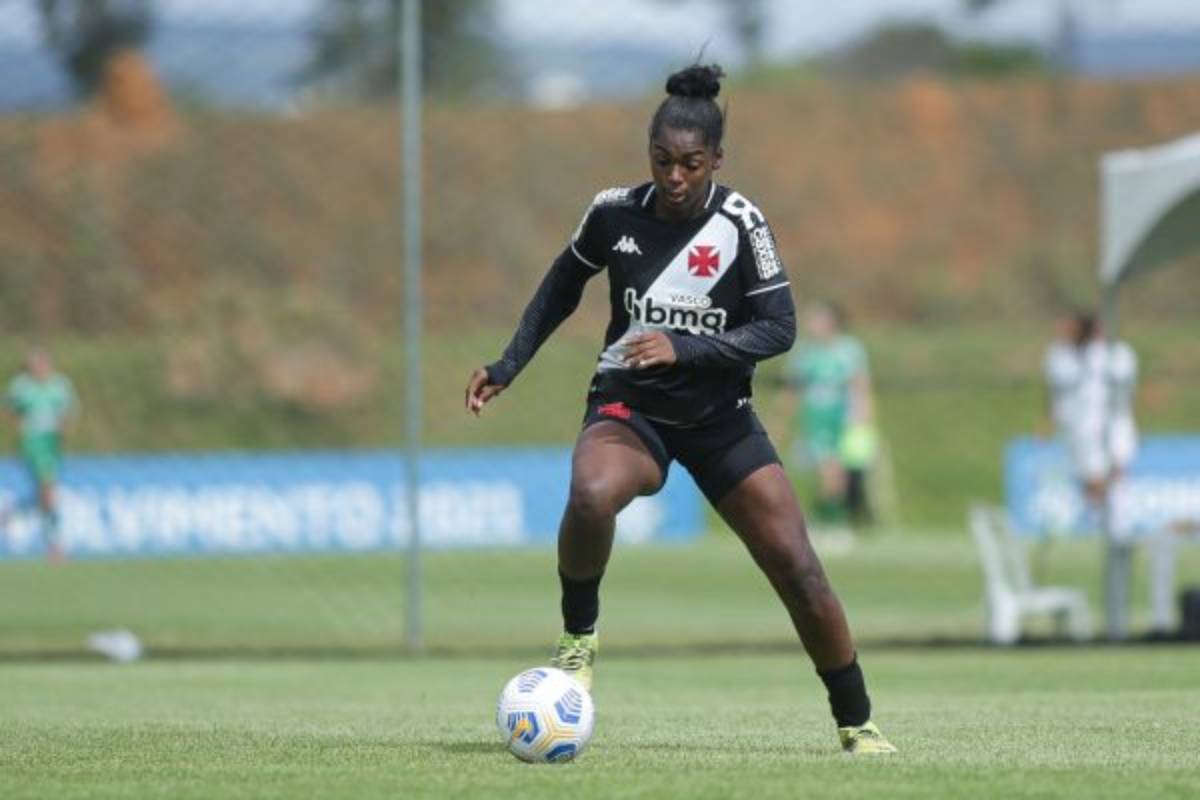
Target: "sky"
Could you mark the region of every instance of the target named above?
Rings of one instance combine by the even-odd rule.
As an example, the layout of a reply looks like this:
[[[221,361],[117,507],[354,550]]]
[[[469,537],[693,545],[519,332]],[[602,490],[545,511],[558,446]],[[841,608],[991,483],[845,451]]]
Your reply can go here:
[[[828,3],[820,0],[766,0],[770,19],[766,48],[771,56],[810,54],[845,42],[890,19],[928,18],[965,33],[988,36],[1039,37],[1053,29],[1059,4],[1053,0],[1012,0],[971,24],[961,12],[962,0],[842,0]],[[720,27],[719,3],[673,3],[660,0],[609,0],[603,4],[557,0],[499,0],[503,22],[514,37],[535,39],[559,36],[634,38],[644,41],[675,35],[702,41]],[[1200,31],[1200,3],[1195,0],[1074,0],[1074,5],[1092,31],[1113,32],[1135,28],[1167,29],[1190,28]]]
[[[709,40],[716,53],[732,45],[722,38],[718,2],[652,0],[495,0],[500,28],[516,44],[532,40],[608,39],[633,44],[677,42],[675,49],[690,50]],[[1057,3],[1052,0],[1009,0],[1005,7],[989,13],[983,21],[964,25],[960,0],[767,0],[770,18],[767,46],[770,56],[805,55],[846,41],[889,18],[916,17],[936,19],[955,29],[978,35],[1038,37],[1052,28]],[[1200,3],[1195,0],[1073,0],[1091,30],[1110,32],[1141,28],[1200,30]],[[158,0],[163,16],[175,20],[236,22],[246,24],[298,24],[310,15],[322,0]],[[0,0],[0,40],[32,42],[39,36],[31,0]]]

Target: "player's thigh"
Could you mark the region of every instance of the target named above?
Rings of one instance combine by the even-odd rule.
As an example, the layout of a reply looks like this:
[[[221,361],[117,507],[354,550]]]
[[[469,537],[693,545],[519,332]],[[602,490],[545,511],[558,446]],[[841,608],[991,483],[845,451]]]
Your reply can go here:
[[[30,483],[36,490],[39,498],[44,498],[53,492],[59,470],[59,462],[49,454],[43,451],[26,452],[24,460]]]
[[[577,439],[572,458],[571,503],[594,506],[622,508],[636,497],[656,492],[664,482],[666,468],[656,456],[642,434],[629,425],[614,421],[599,421],[585,426]]]
[[[1136,454],[1138,442],[1137,429],[1130,417],[1118,417],[1110,422],[1108,442],[1108,449],[1112,456],[1113,466],[1116,471],[1124,471],[1132,462]]]
[[[826,493],[838,493],[842,491],[845,481],[845,471],[841,461],[836,458],[831,457],[820,462],[819,473],[822,490]]]
[[[1074,469],[1081,480],[1086,483],[1103,483],[1107,477],[1111,468],[1112,460],[1104,441],[1102,430],[1092,434],[1077,434],[1070,439],[1069,446]]]
[[[768,463],[748,475],[717,504],[717,511],[742,540],[757,563],[767,572],[790,572],[819,564],[809,542],[802,512],[794,490],[782,467],[776,463]]]
[[[765,464],[746,476],[722,498],[716,507],[717,511],[736,532],[758,536],[776,532],[780,534],[804,534],[803,516],[795,492],[780,464]]]

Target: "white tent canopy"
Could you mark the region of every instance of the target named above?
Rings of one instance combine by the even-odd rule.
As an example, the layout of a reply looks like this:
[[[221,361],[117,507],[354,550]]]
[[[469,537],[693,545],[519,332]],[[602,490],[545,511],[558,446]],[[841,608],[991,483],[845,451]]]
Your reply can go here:
[[[1102,184],[1101,254],[1099,272],[1102,285],[1109,287],[1174,259],[1192,249],[1200,247],[1200,133],[1156,147],[1105,154],[1101,159]]]
[[[1105,154],[1101,159],[1102,195],[1099,274],[1104,296],[1104,324],[1110,335],[1116,336],[1116,303],[1119,287],[1127,280],[1172,261],[1194,249],[1200,249],[1200,133],[1156,147]],[[1129,545],[1114,540],[1111,513],[1106,513],[1104,523],[1108,544],[1106,558],[1106,631],[1110,639],[1126,639],[1129,626],[1129,593],[1132,553]]]

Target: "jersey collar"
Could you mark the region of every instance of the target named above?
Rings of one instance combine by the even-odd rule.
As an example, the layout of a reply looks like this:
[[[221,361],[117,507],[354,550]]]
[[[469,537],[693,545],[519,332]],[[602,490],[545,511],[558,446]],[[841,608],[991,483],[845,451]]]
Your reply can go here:
[[[643,209],[648,208],[651,199],[655,190],[655,184],[652,182],[648,184],[648,188],[640,204]],[[710,180],[710,190],[703,206],[704,210],[708,210],[716,193],[717,186],[716,181]]]

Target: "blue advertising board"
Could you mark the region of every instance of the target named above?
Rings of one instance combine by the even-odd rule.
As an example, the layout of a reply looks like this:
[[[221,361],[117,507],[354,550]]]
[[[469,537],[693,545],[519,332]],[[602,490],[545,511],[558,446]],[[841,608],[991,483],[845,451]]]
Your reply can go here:
[[[1145,437],[1140,444],[1135,460],[1125,475],[1112,489],[1111,508],[1114,532],[1126,536],[1152,534],[1179,524],[1200,522],[1200,436],[1173,435]],[[1011,442],[1006,452],[1005,475],[1007,506],[1017,530],[1027,536],[1064,535],[1083,535],[1099,531],[1099,521],[1096,513],[1089,509],[1079,483],[1074,477],[1066,448],[1060,442],[1021,437]]]
[[[61,490],[61,543],[69,558],[312,552],[359,552],[402,549],[410,542],[404,460],[398,451],[332,451],[326,452],[89,456],[68,457]],[[424,543],[431,548],[520,546],[553,543],[568,490],[571,452],[566,448],[431,450],[422,455],[418,506]],[[623,541],[680,540],[695,536],[703,526],[700,494],[684,471],[674,469],[665,487],[654,497],[639,498],[618,517],[617,537]],[[0,558],[33,557],[45,552],[40,519],[31,506],[32,487],[20,463],[0,460],[0,507],[5,508]]]

